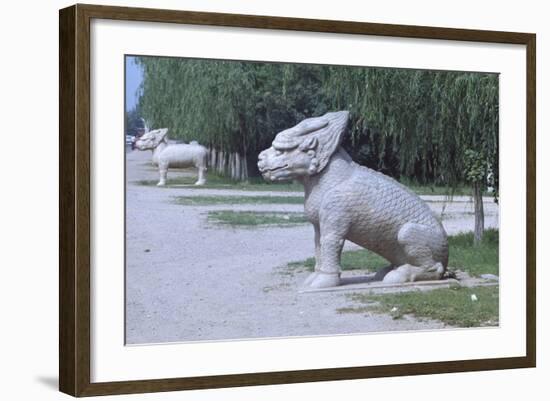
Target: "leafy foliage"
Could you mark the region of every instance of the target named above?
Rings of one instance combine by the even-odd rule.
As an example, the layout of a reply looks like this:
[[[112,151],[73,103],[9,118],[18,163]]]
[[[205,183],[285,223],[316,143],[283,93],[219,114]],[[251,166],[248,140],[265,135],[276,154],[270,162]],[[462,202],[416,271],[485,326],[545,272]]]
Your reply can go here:
[[[487,176],[487,172],[489,165],[481,153],[470,149],[465,151],[465,179],[469,182],[475,183],[478,182],[483,182]]]
[[[151,127],[168,127],[171,131],[171,137],[187,141],[195,140],[225,152],[236,152],[247,157],[248,170],[254,174],[258,152],[269,146],[276,134],[307,117],[320,115],[330,110],[348,109],[351,113],[350,132],[343,145],[356,161],[397,178],[403,177],[416,182],[454,187],[466,181],[464,153],[465,149],[475,149],[485,158],[498,186],[498,78],[497,74],[379,68],[250,62],[152,57],[138,57],[137,62],[144,69],[144,79],[140,103],[141,111]]]

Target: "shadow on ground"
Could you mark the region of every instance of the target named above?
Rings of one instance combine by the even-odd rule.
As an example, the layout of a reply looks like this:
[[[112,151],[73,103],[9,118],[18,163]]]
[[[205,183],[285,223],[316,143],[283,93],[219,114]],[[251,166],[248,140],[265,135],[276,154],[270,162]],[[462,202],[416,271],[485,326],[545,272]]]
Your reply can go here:
[[[41,383],[41,384],[50,389],[53,390],[57,391],[58,390],[59,382],[58,377],[46,376],[40,376],[35,378],[37,382]]]

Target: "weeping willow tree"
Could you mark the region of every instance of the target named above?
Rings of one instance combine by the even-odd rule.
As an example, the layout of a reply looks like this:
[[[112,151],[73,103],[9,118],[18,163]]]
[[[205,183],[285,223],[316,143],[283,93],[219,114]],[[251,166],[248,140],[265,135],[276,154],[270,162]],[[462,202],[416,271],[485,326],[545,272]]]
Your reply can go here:
[[[470,183],[475,205],[475,243],[481,241],[484,225],[483,194],[489,183],[495,192],[496,201],[498,192],[498,76],[494,74],[414,70],[330,67],[326,74],[324,93],[327,98],[333,99],[333,107],[350,109],[353,118],[351,125],[351,148],[357,159],[364,159],[365,163],[394,176],[403,176],[425,183],[445,185],[451,190],[461,183]]]
[[[405,176],[424,183],[442,184],[451,187],[465,182],[464,170],[466,163],[464,153],[466,149],[477,149],[488,162],[486,174],[491,173],[498,178],[498,77],[492,74],[371,68],[328,67],[323,94],[332,101],[332,108],[348,108],[352,115],[350,140],[352,152],[376,169],[383,170],[394,176]]]
[[[451,190],[459,185],[471,185],[476,196],[476,218],[482,220],[482,193],[487,187],[487,176],[492,177],[492,187],[498,190],[498,78],[497,74],[380,68],[183,59],[177,58],[141,57],[136,59],[144,72],[140,109],[151,127],[168,127],[172,138],[188,141],[194,140],[227,153],[236,152],[244,157],[251,172],[256,172],[256,155],[269,145],[276,134],[305,118],[322,114],[330,110],[348,109],[351,115],[350,130],[344,145],[356,161],[399,179],[407,179],[423,184],[446,186]],[[468,157],[467,149],[476,153],[475,159]]]
[[[140,106],[143,114],[151,127],[168,127],[172,138],[187,141],[196,140],[205,145],[228,154],[237,153],[245,158],[250,171],[256,171],[257,154],[270,144],[275,134],[307,117],[319,112],[319,100],[316,96],[321,85],[319,79],[321,67],[312,66],[226,61],[149,57],[140,57],[136,62],[143,67],[144,77]]]

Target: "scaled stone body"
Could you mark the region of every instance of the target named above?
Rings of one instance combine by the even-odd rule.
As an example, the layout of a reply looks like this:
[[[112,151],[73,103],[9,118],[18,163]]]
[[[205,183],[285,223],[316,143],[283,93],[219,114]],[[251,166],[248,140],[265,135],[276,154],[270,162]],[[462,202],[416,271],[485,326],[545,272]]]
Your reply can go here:
[[[314,272],[306,281],[306,285],[316,288],[335,286],[340,283],[340,258],[344,241],[349,240],[386,258],[392,265],[379,275],[387,283],[399,283],[423,280],[434,280],[442,278],[448,264],[448,246],[446,232],[425,202],[407,188],[390,177],[355,163],[340,145],[348,122],[348,111],[328,113],[321,117],[307,119],[295,126],[278,134],[269,148],[260,153],[258,165],[260,171],[266,180],[274,181],[294,179],[303,183],[305,191],[305,213],[315,230],[316,263]]]
[[[153,154],[152,158],[153,164],[158,165],[160,178],[158,186],[162,186],[166,184],[166,179],[169,166],[182,168],[189,167],[196,167],[198,170],[198,179],[195,185],[204,185],[206,182],[206,176],[208,155],[208,151],[204,146],[200,145],[195,141],[189,144],[169,144],[166,137],[168,129],[164,128],[147,132],[138,139],[135,144],[136,148],[140,150],[152,150]]]

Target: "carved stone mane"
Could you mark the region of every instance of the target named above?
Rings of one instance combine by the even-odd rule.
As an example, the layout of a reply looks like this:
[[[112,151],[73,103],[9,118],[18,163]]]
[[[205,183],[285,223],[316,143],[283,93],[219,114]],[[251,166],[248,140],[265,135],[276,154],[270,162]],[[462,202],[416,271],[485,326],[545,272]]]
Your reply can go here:
[[[313,147],[315,150],[315,155],[312,159],[312,173],[318,172],[325,168],[331,157],[341,144],[349,116],[348,111],[336,113],[328,113],[321,117],[305,119],[297,125],[281,132],[276,136],[273,142],[273,146],[278,149],[286,150],[298,147],[304,148]]]

